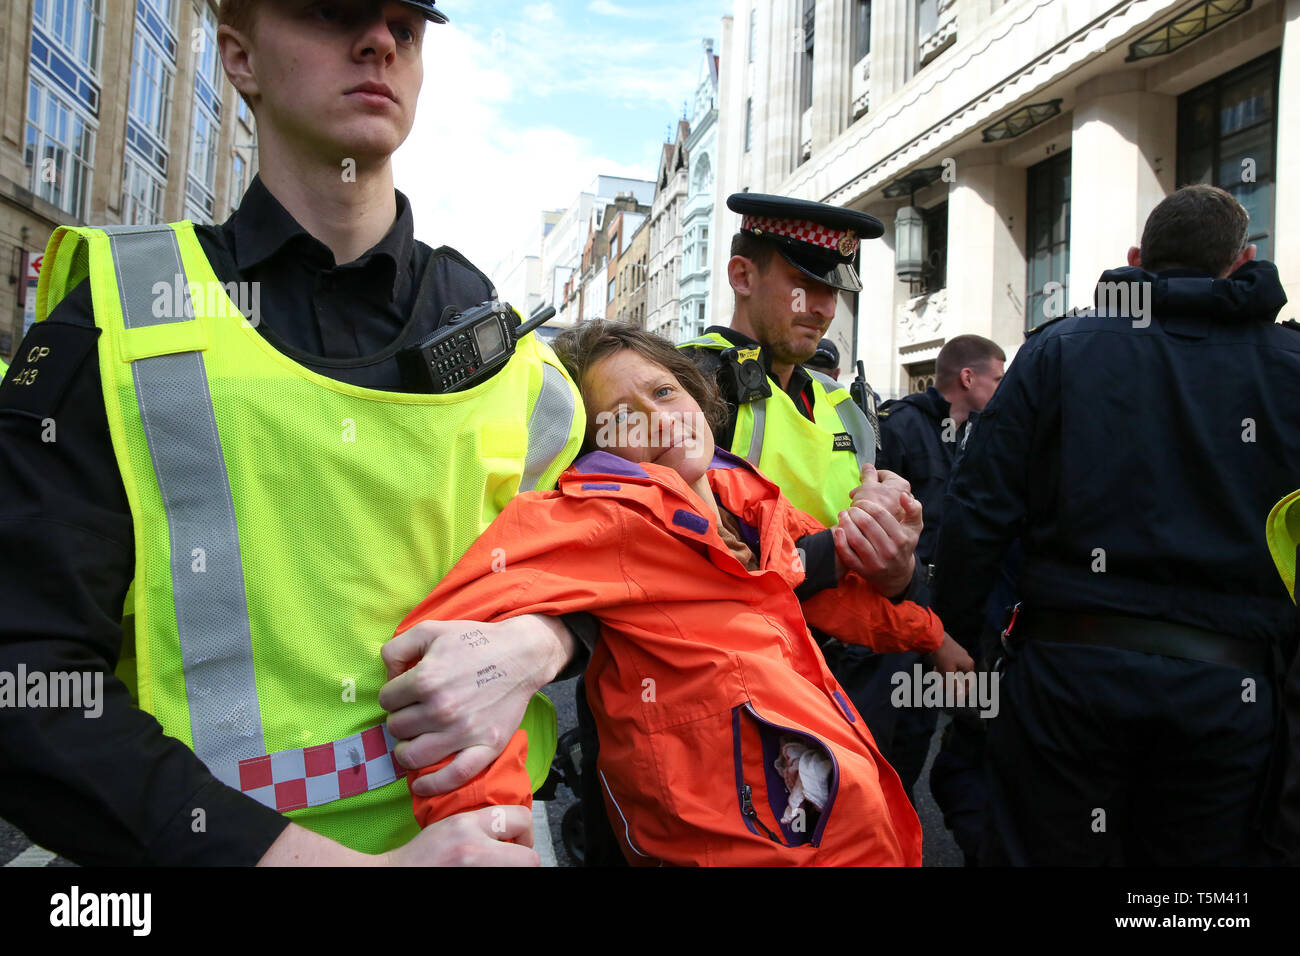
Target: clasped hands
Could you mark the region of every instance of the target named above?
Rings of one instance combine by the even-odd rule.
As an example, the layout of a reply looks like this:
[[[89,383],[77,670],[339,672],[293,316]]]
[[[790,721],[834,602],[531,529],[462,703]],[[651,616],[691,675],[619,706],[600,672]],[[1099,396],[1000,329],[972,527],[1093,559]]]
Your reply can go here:
[[[850,506],[839,514],[839,521],[833,530],[839,578],[850,572],[857,573],[883,595],[894,599],[907,590],[915,571],[914,552],[923,527],[923,507],[911,493],[909,481],[894,473],[869,464],[862,467],[861,483],[852,493]],[[944,672],[973,671],[973,659],[946,631],[942,645],[928,656],[929,663]]]

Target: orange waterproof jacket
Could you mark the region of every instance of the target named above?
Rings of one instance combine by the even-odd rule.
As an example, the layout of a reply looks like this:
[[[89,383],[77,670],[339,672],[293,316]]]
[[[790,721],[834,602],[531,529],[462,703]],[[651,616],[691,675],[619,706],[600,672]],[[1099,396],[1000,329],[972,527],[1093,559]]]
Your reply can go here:
[[[634,464],[601,451],[583,457],[561,476],[557,490],[517,496],[434,591],[399,627],[399,632],[425,619],[495,621],[527,613],[591,612],[601,622],[601,634],[584,677],[601,744],[598,766],[611,822],[633,864],[716,864],[920,865],[920,824],[895,772],[882,757],[864,722],[831,674],[805,622],[883,652],[937,649],[943,627],[933,613],[911,602],[891,603],[854,574],[801,605],[793,590],[805,577],[794,542],[803,535],[826,531],[816,519],[795,509],[773,484],[738,457],[720,451],[707,474],[717,500],[738,517],[760,556],[760,571],[750,572],[726,549],[712,516],[676,472],[661,466]],[[832,779],[825,808],[781,824],[789,793],[775,766],[781,742],[791,737],[832,758]],[[453,799],[443,810],[416,802],[418,815],[431,820],[459,808]]]

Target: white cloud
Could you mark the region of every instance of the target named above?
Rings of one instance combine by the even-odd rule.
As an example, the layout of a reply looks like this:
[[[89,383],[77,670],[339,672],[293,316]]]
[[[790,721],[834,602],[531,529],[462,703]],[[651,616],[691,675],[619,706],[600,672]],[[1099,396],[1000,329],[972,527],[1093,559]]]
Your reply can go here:
[[[628,19],[653,19],[662,15],[657,6],[647,10],[636,10],[620,6],[608,0],[592,0],[587,7],[588,11],[603,15]]]
[[[542,2],[544,3],[531,4],[524,7],[523,12],[524,17],[533,22],[540,23],[554,21],[556,17],[554,8],[550,2]]]
[[[565,208],[598,173],[654,178],[650,156],[643,167],[613,163],[597,145],[550,125],[513,129],[501,121],[501,106],[510,96],[514,83],[480,42],[449,25],[440,29],[435,42],[426,41],[424,85],[414,130],[394,159],[396,183],[412,203],[417,238],[434,247],[452,245],[490,275],[499,260],[533,230],[543,209]]]

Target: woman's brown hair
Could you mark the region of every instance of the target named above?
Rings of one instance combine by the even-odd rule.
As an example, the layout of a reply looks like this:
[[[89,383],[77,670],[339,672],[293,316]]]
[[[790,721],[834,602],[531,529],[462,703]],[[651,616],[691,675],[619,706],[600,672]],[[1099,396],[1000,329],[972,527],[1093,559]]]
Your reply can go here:
[[[582,391],[585,376],[596,363],[610,355],[627,348],[670,372],[699,405],[711,428],[716,432],[726,424],[728,411],[714,381],[704,375],[694,363],[665,338],[630,324],[601,320],[590,320],[562,333],[550,344]]]

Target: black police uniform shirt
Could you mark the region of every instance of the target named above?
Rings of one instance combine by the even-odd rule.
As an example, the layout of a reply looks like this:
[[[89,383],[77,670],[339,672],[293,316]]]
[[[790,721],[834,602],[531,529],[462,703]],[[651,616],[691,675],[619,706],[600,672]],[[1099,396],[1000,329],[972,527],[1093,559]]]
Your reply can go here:
[[[877,468],[897,473],[909,481],[912,493],[922,504],[924,525],[916,550],[917,561],[927,564],[932,563],[942,521],[942,505],[958,447],[968,425],[966,421],[959,427],[951,422],[951,405],[935,387],[929,386],[924,393],[910,394],[881,406],[878,416],[880,425],[882,446],[877,456]]]
[[[0,708],[0,814],[39,844],[84,864],[244,865],[256,862],[288,823],[286,818],[218,783],[186,746],[162,734],[154,718],[131,706],[126,688],[113,676],[122,645],[121,611],[134,568],[132,522],[106,421],[88,287],[84,282],[28,335],[0,392],[0,610],[0,671],[101,671],[104,675],[104,711],[98,719],[83,719],[79,711]],[[259,332],[279,350],[322,375],[363,387],[398,390],[401,379],[394,353],[426,336],[442,323],[444,308],[473,306],[494,296],[490,281],[451,248],[432,249],[414,239],[410,203],[398,192],[396,221],[380,242],[354,262],[336,266],[330,249],[307,233],[255,177],[237,212],[223,226],[196,226],[197,237],[220,281],[261,281]],[[19,389],[12,385],[33,348],[49,348],[34,386]],[[417,304],[413,301],[428,268],[449,301]],[[43,442],[41,422],[54,419],[57,441]],[[206,814],[206,830],[196,834],[190,825],[198,807]]]
[[[1293,628],[1296,614],[1264,543],[1265,520],[1275,502],[1295,489],[1300,471],[1300,333],[1273,322],[1286,300],[1274,264],[1258,260],[1222,280],[1182,269],[1153,274],[1129,267],[1104,273],[1101,282],[1151,282],[1152,306],[1144,318],[1082,314],[1055,320],[1030,335],[974,426],[953,471],[937,550],[933,607],[955,638],[969,642],[977,632],[987,596],[1006,547],[1019,535],[1024,549],[1019,593],[1026,606],[1156,618],[1258,641],[1280,638]]]

